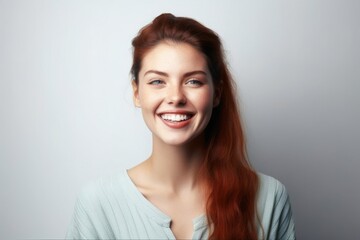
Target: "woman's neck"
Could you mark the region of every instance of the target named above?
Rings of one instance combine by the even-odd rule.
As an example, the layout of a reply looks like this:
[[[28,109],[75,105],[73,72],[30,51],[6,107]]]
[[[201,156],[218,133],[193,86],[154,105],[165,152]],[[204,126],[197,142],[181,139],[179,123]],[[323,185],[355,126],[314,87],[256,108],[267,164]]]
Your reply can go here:
[[[169,145],[154,137],[153,140],[153,150],[151,156],[146,160],[145,164],[149,174],[150,174],[152,179],[168,190],[176,192],[184,190],[190,190],[200,186],[200,179],[199,172],[204,156],[204,138],[200,137],[186,144],[183,144],[179,146]]]

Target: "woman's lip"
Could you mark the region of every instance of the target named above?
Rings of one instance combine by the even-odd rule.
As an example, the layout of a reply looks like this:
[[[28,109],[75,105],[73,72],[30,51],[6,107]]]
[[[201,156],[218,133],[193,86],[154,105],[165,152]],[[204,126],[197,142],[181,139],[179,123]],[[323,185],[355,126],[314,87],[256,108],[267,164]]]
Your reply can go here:
[[[188,125],[190,122],[192,118],[192,117],[186,120],[180,121],[172,121],[166,120],[161,117],[161,113],[159,116],[159,117],[165,125],[166,125],[171,128],[178,129],[182,128]],[[177,114],[179,114],[178,112]]]
[[[156,115],[162,116],[160,115],[167,114],[183,114],[190,115],[194,115],[194,113],[190,111],[161,111],[163,112],[160,112]]]

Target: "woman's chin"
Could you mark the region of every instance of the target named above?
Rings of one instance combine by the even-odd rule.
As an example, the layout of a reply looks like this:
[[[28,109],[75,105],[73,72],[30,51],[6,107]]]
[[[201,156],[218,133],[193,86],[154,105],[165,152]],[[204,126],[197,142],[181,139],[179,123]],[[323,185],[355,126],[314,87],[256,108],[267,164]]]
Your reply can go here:
[[[168,135],[157,139],[163,144],[171,146],[185,147],[192,146],[192,147],[198,144],[201,137],[198,136],[204,136],[201,134],[198,135],[186,136],[173,135],[175,136],[170,136]]]

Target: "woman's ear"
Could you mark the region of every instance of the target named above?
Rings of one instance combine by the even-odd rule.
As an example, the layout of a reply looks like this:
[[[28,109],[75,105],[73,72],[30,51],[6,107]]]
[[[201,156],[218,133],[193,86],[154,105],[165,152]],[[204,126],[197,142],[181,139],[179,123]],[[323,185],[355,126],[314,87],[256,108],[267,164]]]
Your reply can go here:
[[[135,80],[132,80],[133,95],[133,99],[134,103],[135,106],[140,108],[141,106],[139,98],[139,94],[138,93],[139,91],[137,83],[136,84]]]

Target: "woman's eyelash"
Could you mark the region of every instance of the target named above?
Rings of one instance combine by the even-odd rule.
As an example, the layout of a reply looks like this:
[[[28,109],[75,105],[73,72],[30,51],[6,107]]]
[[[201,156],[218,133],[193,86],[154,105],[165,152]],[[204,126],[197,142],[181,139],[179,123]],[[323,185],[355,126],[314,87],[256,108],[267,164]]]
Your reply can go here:
[[[195,79],[191,79],[185,82],[187,83],[184,84],[195,85],[199,86],[203,85],[203,82],[199,80]],[[164,83],[164,81],[159,79],[154,79],[156,80],[152,80],[147,83],[150,85],[159,85]]]
[[[148,83],[148,84],[153,85],[158,85],[162,83],[163,83],[163,81],[158,79],[157,80],[153,80]]]
[[[188,84],[197,85],[201,85],[204,84],[200,81],[196,79],[191,79],[186,82]]]

